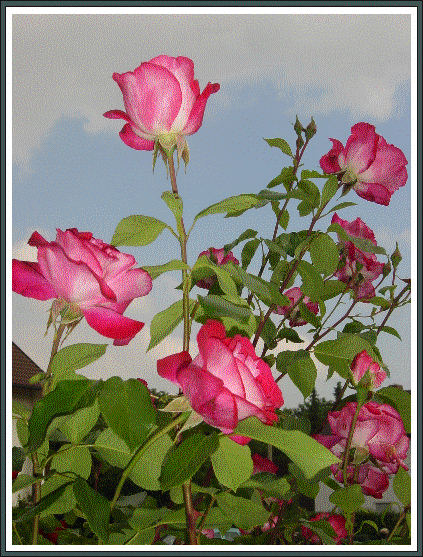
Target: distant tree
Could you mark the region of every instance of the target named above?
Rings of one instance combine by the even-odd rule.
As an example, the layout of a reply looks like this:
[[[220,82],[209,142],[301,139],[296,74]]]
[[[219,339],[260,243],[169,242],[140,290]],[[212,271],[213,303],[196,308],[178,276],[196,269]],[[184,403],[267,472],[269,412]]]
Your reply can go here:
[[[323,424],[332,405],[332,402],[327,400],[323,397],[319,397],[319,396],[314,388],[309,398],[292,411],[293,416],[304,417],[309,420],[311,429],[309,433],[313,434],[317,433],[320,431]]]

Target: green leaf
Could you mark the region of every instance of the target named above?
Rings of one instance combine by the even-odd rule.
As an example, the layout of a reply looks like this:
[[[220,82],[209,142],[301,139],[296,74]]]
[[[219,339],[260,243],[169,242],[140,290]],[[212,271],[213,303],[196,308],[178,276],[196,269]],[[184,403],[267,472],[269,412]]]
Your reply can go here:
[[[241,282],[249,291],[253,293],[268,306],[275,304],[282,306],[287,305],[290,303],[288,298],[280,293],[277,285],[273,282],[268,282],[257,276],[247,273],[244,269],[237,267],[238,276]]]
[[[260,202],[260,198],[256,195],[252,194],[242,194],[230,197],[223,200],[208,207],[196,215],[194,222],[198,219],[211,214],[226,213],[228,217],[233,213],[238,213],[243,212],[256,206]]]
[[[216,275],[219,285],[222,291],[229,296],[237,297],[238,293],[235,282],[229,273],[225,270],[224,266],[220,266],[213,263],[210,259],[205,256],[200,256],[196,262],[192,270],[194,274],[206,270],[206,272],[210,271]]]
[[[315,499],[319,492],[319,483],[314,479],[310,479],[306,478],[300,469],[293,463],[289,463],[288,466],[290,474],[293,476],[298,491],[305,496],[310,498]]]
[[[337,191],[339,186],[337,177],[333,175],[325,182],[324,186],[322,191],[321,198],[320,208],[323,208],[333,197]]]
[[[400,335],[397,330],[392,327],[384,325],[381,329],[381,331],[385,332],[392,335],[396,337],[400,340],[402,340],[401,336]]]
[[[265,524],[268,520],[270,516],[270,512],[266,511],[263,506],[246,499],[232,495],[229,493],[221,493],[216,495],[217,503],[219,508],[228,519],[239,528],[246,530]]]
[[[314,346],[314,354],[320,362],[333,368],[345,379],[349,376],[349,369],[353,359],[359,353],[365,349],[374,361],[379,361],[379,360],[371,344],[366,340],[358,335],[352,334],[347,334],[341,333],[338,339],[332,340],[324,341]]]
[[[397,410],[401,417],[406,431],[406,433],[411,433],[411,395],[406,391],[393,386],[391,386],[382,388],[375,392],[376,400],[391,405]]]
[[[219,444],[217,450],[212,454],[211,459],[214,472],[218,481],[223,485],[235,491],[236,491],[241,484],[251,477],[253,470],[253,463],[249,446],[242,446],[235,442],[226,436],[219,437]]]
[[[243,268],[246,269],[250,263],[256,252],[258,247],[260,244],[260,240],[254,239],[245,243],[241,253],[241,263]]]
[[[153,319],[150,326],[150,342],[148,346],[147,351],[155,347],[170,334],[183,319],[183,300],[178,300],[166,309],[156,314]],[[189,311],[191,312],[195,303],[193,300],[189,300]]]
[[[144,266],[143,268],[150,276],[153,280],[162,274],[166,272],[177,270],[188,270],[191,268],[187,264],[179,260],[174,259],[166,263],[161,265],[151,266]]]
[[[181,509],[174,511],[163,507],[158,509],[139,508],[135,510],[129,521],[130,526],[136,530],[141,531],[164,524],[173,525],[171,524],[181,525],[186,523],[185,510]]]
[[[65,514],[75,508],[76,504],[76,500],[73,492],[72,485],[69,481],[71,478],[54,474],[45,481],[41,486],[41,494],[42,498],[47,497],[52,493],[64,486],[64,488],[59,496],[47,507],[42,511],[41,516],[50,516],[56,514]]]
[[[224,247],[225,252],[231,251],[236,246],[243,241],[247,239],[253,238],[257,235],[257,231],[256,231],[252,229],[247,229],[242,233],[232,242],[230,244],[226,244]]]
[[[167,491],[172,487],[182,484],[193,476],[207,459],[216,449],[218,445],[218,434],[214,433],[208,436],[205,436],[199,433],[195,433],[187,438],[179,445],[169,453],[163,465],[160,480],[161,486],[163,491]]]
[[[107,344],[78,343],[61,349],[53,358],[51,366],[51,373],[53,377],[52,385],[55,386],[60,381],[68,379],[80,378],[81,376],[74,377],[76,370],[85,367],[99,358],[106,353]]]
[[[376,305],[382,308],[383,309],[388,309],[391,307],[391,303],[389,301],[382,297],[378,296],[371,297],[373,298],[368,299],[368,302],[374,305]]]
[[[26,455],[25,452],[22,447],[13,446],[12,451],[12,470],[15,472],[20,472],[26,459]]]
[[[319,537],[322,544],[327,545],[335,545],[336,542],[334,541],[335,535],[334,529],[328,521],[323,519],[321,520],[314,520],[310,521],[300,520],[300,524],[311,530],[316,533]]]
[[[302,170],[301,175],[301,179],[318,178],[326,178],[327,176],[328,175],[324,174],[318,172],[314,170]]]
[[[282,183],[287,191],[290,190],[295,179],[293,172],[293,167],[284,167],[281,172],[278,176],[271,180],[267,186],[270,189]]]
[[[306,196],[303,200],[310,204],[312,208],[318,207],[320,203],[320,193],[319,189],[312,181],[308,180],[303,180],[303,179],[298,182],[298,187]]]
[[[269,146],[278,148],[285,154],[291,157],[293,157],[293,155],[290,147],[287,141],[281,138],[264,138],[264,139],[268,144]]]
[[[183,203],[182,198],[170,191],[166,191],[162,193],[161,197],[166,204],[174,215],[177,222],[181,221],[183,210]]]
[[[280,423],[278,424],[282,429],[291,431],[296,430],[301,431],[310,436],[311,426],[309,419],[303,416],[298,416],[288,415],[282,417]]]
[[[38,504],[26,511],[16,518],[15,522],[26,522],[32,520],[36,516],[52,506],[63,494],[68,486],[70,486],[72,482],[65,481],[67,482],[62,485],[41,499]]]
[[[88,485],[87,482],[80,478],[77,478],[73,485],[73,489],[76,500],[80,508],[84,514],[91,529],[102,541],[106,543],[108,538],[108,527],[111,509],[109,501],[103,496]]]
[[[71,414],[80,408],[88,406],[92,404],[95,396],[94,388],[93,390],[94,382],[86,379],[82,379],[78,381],[61,381],[54,390],[49,393],[35,404],[33,411],[28,423],[29,438],[27,448],[28,452],[34,452],[43,443],[48,427],[55,417]]]
[[[340,508],[345,514],[350,515],[354,513],[359,510],[364,503],[365,499],[359,484],[354,484],[337,490],[332,493],[329,498],[330,502]]]
[[[316,328],[320,327],[321,323],[320,318],[309,309],[307,305],[302,302],[301,301],[298,305],[301,317]]]
[[[336,244],[331,237],[323,233],[317,235],[313,240],[309,248],[310,255],[313,265],[318,272],[326,276],[331,275],[336,271],[339,263],[339,252]]]
[[[160,487],[159,478],[163,461],[167,453],[172,446],[172,441],[168,435],[163,435],[156,440],[144,453],[139,459],[128,477],[136,484],[144,489],[159,491]],[[127,466],[130,460],[133,455],[124,441],[119,437],[110,429],[106,429],[100,434],[95,443],[97,449],[100,455],[110,464],[123,469]]]
[[[399,467],[398,471],[395,475],[393,481],[393,489],[395,494],[404,507],[405,507],[411,503],[411,479],[409,474],[401,467]]]
[[[307,398],[313,390],[317,376],[317,369],[307,350],[299,350],[297,351],[286,351],[278,353],[276,367],[282,373],[288,373],[292,381],[301,392],[304,398]]]
[[[263,424],[257,418],[253,417],[240,421],[234,434],[243,435],[274,446],[286,454],[302,471],[306,478],[311,478],[323,469],[335,463],[339,463],[339,459],[332,454],[328,449],[307,435],[300,431],[285,431],[279,428]]]
[[[117,226],[112,239],[111,244],[114,246],[143,246],[152,243],[160,234],[165,228],[172,230],[167,224],[153,217],[140,215],[132,215],[121,220]]]
[[[340,294],[346,292],[347,288],[346,284],[340,281],[336,280],[324,280],[324,287],[323,292],[321,295],[322,300],[326,300],[331,299],[336,296]]]
[[[302,284],[301,289],[304,295],[308,296],[312,301],[317,301],[321,295],[324,289],[323,281],[320,275],[314,267],[309,263],[303,260],[301,260],[298,265],[297,269],[302,279]]]
[[[205,297],[198,295],[198,300],[208,318],[218,318],[229,317],[242,323],[248,323],[251,316],[251,311],[249,307],[237,305],[229,300],[224,296],[210,295]]]
[[[261,474],[256,474],[250,479],[244,482],[240,487],[243,488],[251,488],[258,489],[265,492],[272,497],[276,497],[279,499],[285,499],[291,489],[291,486],[285,477],[279,478],[275,477],[275,475],[266,473],[259,473]]]
[[[78,410],[67,419],[59,425],[60,432],[61,430],[72,443],[80,443],[96,424],[100,414],[99,404],[96,399],[92,406]]]
[[[385,249],[381,247],[374,244],[369,240],[355,237],[350,235],[345,232],[344,228],[337,223],[334,223],[329,226],[327,230],[328,232],[333,231],[337,233],[341,240],[345,241],[349,241],[353,243],[356,247],[362,251],[367,253],[380,254],[386,254]]]
[[[120,437],[125,441],[132,451],[143,442],[147,436],[156,419],[156,411],[151,401],[150,394],[147,388],[139,381],[135,379],[129,379],[125,381],[118,377],[111,377],[104,384],[99,399],[100,408],[108,426]]]
[[[304,342],[295,330],[290,328],[282,328],[279,332],[277,336],[277,338],[281,340],[285,339],[290,342],[296,343],[300,343]]]
[[[17,477],[13,482],[12,487],[12,493],[15,493],[36,483],[40,483],[44,478],[37,477],[31,476],[24,474],[20,473]]]
[[[12,414],[16,416],[19,416],[25,419],[28,419],[31,413],[31,410],[25,405],[17,400],[13,399],[12,400]]]
[[[345,208],[350,206],[354,206],[358,204],[357,203],[351,202],[343,202],[341,203],[340,203],[331,208],[328,212],[329,213]]]
[[[59,473],[69,475],[75,475],[87,479],[91,473],[92,461],[90,452],[88,448],[84,446],[65,444],[59,450],[53,457],[51,464],[51,469],[55,470]]]

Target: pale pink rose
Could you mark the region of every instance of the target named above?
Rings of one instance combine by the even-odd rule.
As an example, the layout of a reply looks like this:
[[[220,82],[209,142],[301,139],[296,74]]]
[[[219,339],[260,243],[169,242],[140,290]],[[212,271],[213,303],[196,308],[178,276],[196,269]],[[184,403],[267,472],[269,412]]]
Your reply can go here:
[[[211,260],[214,263],[219,266],[225,265],[226,263],[231,262],[235,265],[239,265],[239,260],[235,257],[231,251],[225,254],[224,248],[218,249],[212,247],[200,253],[198,257],[205,256]],[[207,289],[210,289],[217,281],[216,277],[213,275],[206,278],[200,280],[195,284],[199,287]]]
[[[336,544],[340,544],[348,535],[345,526],[345,518],[341,515],[332,515],[329,513],[318,513],[314,518],[310,519],[310,522],[323,520],[329,523],[332,527],[335,533],[335,537],[334,540]],[[302,526],[301,528],[302,534],[310,544],[321,544],[322,542],[319,536],[309,528]]]
[[[351,129],[351,135],[348,139],[345,148],[339,140],[330,138],[333,145],[331,150],[320,159],[320,166],[325,173],[344,173],[342,179],[344,183],[353,183],[353,188],[360,197],[383,205],[389,205],[391,196],[399,188],[406,184],[408,176],[406,168],[408,162],[403,153],[400,149],[387,143],[384,138],[375,132],[375,126],[362,122],[354,125]]]
[[[289,325],[292,327],[304,325],[308,322],[302,318],[300,314],[299,301],[303,294],[299,287],[294,287],[284,292],[284,295],[289,298],[290,302],[289,306],[278,306],[273,312],[282,315],[289,315]],[[310,311],[316,315],[319,311],[319,307],[317,303],[311,301],[309,297],[305,296],[302,301]]]
[[[343,265],[335,274],[339,280],[350,285],[356,293],[357,298],[361,300],[365,300],[375,296],[375,289],[372,283],[383,271],[384,264],[377,261],[376,255],[372,253],[362,251],[349,241],[344,241],[338,236],[340,242],[343,248],[344,254],[342,259]],[[341,220],[335,212],[331,222],[339,224],[345,231],[349,235],[354,237],[368,240],[377,246],[373,231],[359,218],[351,222],[342,219]]]
[[[179,385],[194,410],[203,417],[205,422],[219,429],[224,433],[229,434],[233,432],[239,421],[250,416],[255,416],[265,424],[271,424],[278,419],[275,410],[284,404],[282,394],[272,375],[269,366],[255,354],[254,348],[247,338],[237,335],[232,338],[227,338],[225,328],[219,321],[209,320],[201,328],[197,337],[199,355],[193,360],[186,351],[158,360],[157,367],[159,375]]]
[[[273,474],[277,474],[278,470],[278,466],[270,460],[256,453],[252,454],[253,466],[253,475],[258,473],[267,472]]]
[[[215,535],[215,533],[213,529],[205,529],[201,531],[203,535],[209,539],[214,539]]]
[[[365,350],[356,355],[350,367],[353,378],[355,383],[358,384],[365,374],[369,371],[369,383],[368,387],[372,390],[379,387],[386,378],[387,376],[386,372],[382,369],[378,363],[373,360]]]
[[[153,150],[156,139],[163,137],[170,146],[178,146],[178,151],[185,142],[185,136],[193,134],[201,127],[206,104],[210,95],[219,91],[221,85],[208,83],[201,94],[198,82],[194,77],[194,65],[192,60],[186,57],[173,57],[161,55],[144,62],[132,72],[130,71],[122,74],[114,73],[113,78],[119,86],[122,92],[126,112],[119,110],[112,110],[105,113],[105,117],[115,119],[123,119],[127,122],[122,129],[119,135],[124,143],[132,148],[139,150]]]
[[[103,336],[114,339],[114,345],[125,345],[140,331],[144,323],[125,317],[122,314],[133,299],[148,294],[152,286],[151,278],[144,269],[132,268],[136,262],[132,255],[122,253],[114,247],[94,237],[91,232],[79,232],[74,228],[64,231],[58,229],[56,240],[48,243],[37,231],[33,233],[27,244],[38,248],[38,262],[29,262],[13,259],[12,274],[12,290],[24,296],[42,300],[56,298],[56,307],[58,311],[65,309],[77,318],[85,317],[89,325]]]

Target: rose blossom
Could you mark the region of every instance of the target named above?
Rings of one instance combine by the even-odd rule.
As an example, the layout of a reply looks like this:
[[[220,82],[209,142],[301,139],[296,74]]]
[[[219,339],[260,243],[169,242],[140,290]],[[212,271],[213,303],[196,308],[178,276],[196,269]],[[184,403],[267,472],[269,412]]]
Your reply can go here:
[[[224,326],[217,320],[208,320],[201,328],[197,337],[199,354],[193,361],[188,352],[184,351],[158,360],[157,367],[159,375],[179,385],[194,410],[203,417],[205,422],[219,429],[226,434],[232,433],[239,421],[250,416],[255,416],[265,424],[270,424],[278,419],[274,410],[283,404],[282,393],[274,380],[269,366],[255,354],[254,348],[247,338],[237,335],[232,338],[227,338]]]
[[[99,333],[114,340],[114,345],[126,345],[142,328],[144,323],[123,316],[122,314],[133,299],[148,294],[152,286],[151,278],[144,269],[132,268],[136,262],[132,255],[122,253],[114,247],[94,238],[91,232],[80,232],[75,228],[64,231],[57,229],[56,241],[48,242],[37,232],[33,233],[27,244],[38,248],[38,262],[30,262],[13,259],[12,268],[12,287],[13,291],[24,296],[42,300],[56,298],[51,311],[56,316],[63,310],[75,320],[85,317],[89,325]]]
[[[378,262],[375,254],[363,251],[358,248],[350,241],[343,241],[338,234],[338,238],[344,250],[344,257],[342,260],[344,264],[335,274],[339,280],[348,284],[355,290],[357,298],[362,300],[371,298],[375,296],[375,289],[372,283],[383,271],[384,264]],[[347,234],[356,238],[361,238],[371,241],[376,247],[377,243],[373,231],[359,218],[351,222],[339,218],[336,212],[332,218],[332,224],[337,223],[344,229]],[[358,263],[360,268],[356,268]]]
[[[368,371],[370,384],[368,385],[371,390],[378,388],[387,376],[386,372],[382,369],[378,363],[373,360],[365,350],[355,356],[350,367],[353,379],[357,385]]]
[[[231,251],[225,254],[224,248],[218,249],[212,247],[207,250],[201,252],[198,257],[204,256],[211,260],[214,263],[219,266],[225,265],[226,263],[231,262],[236,265],[239,265],[239,260],[235,257]],[[216,276],[210,276],[200,280],[195,284],[201,288],[210,289],[217,281]]]
[[[289,324],[291,327],[304,325],[308,322],[300,316],[299,301],[303,294],[299,287],[293,287],[285,292],[284,295],[289,298],[290,302],[289,306],[278,306],[274,312],[281,315],[288,315],[290,319]],[[302,301],[313,314],[317,315],[319,308],[317,303],[311,301],[309,297],[304,296]]]
[[[334,531],[336,536],[334,540],[336,544],[340,544],[347,536],[348,534],[345,527],[345,518],[341,515],[332,515],[329,513],[318,513],[315,517],[308,520],[311,522],[315,521],[324,520],[328,522],[332,527]],[[321,544],[322,542],[319,536],[315,532],[308,528],[304,526],[301,527],[302,534],[310,544]]]
[[[375,126],[362,122],[354,125],[351,129],[351,134],[345,146],[337,139],[330,138],[333,145],[331,150],[320,159],[320,166],[325,173],[336,173],[343,172],[342,181],[346,184],[353,183],[353,188],[360,197],[383,205],[389,205],[392,194],[400,187],[404,186],[408,178],[406,166],[409,163],[400,149],[387,143],[383,137],[375,133]]]
[[[114,73],[113,78],[121,89],[126,111],[112,110],[105,113],[105,117],[115,119],[125,119],[126,123],[119,134],[125,144],[137,150],[153,150],[156,139],[169,150],[176,145],[180,154],[186,147],[185,136],[193,134],[198,131],[202,123],[205,108],[210,95],[219,91],[221,85],[208,83],[201,94],[198,82],[194,77],[194,65],[192,60],[181,56],[176,58],[164,55],[160,55],[142,64],[134,70],[122,74]]]

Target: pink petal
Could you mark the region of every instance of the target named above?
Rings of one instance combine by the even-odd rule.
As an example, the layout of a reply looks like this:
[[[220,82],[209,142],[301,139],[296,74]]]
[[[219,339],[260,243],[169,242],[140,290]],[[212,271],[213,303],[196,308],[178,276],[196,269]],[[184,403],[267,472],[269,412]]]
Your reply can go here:
[[[148,140],[141,137],[134,132],[130,123],[124,125],[122,129],[119,133],[120,138],[125,144],[134,149],[139,150],[154,150],[154,141]]]
[[[254,466],[253,471],[253,475],[259,473],[264,472],[268,472],[272,474],[277,474],[278,470],[278,466],[267,458],[263,457],[257,453],[252,454],[253,466]]]
[[[183,130],[190,114],[196,99],[195,90],[195,85],[193,88],[194,76],[194,65],[191,59],[181,56],[176,58],[163,55],[151,59],[149,63],[157,65],[167,69],[177,80],[180,86],[182,95],[182,99],[179,112],[172,124],[172,131],[179,132]]]
[[[229,438],[238,444],[243,446],[248,444],[251,440],[252,439],[241,435],[230,435]]]
[[[173,122],[178,114],[182,100],[181,88],[176,78],[166,68],[146,62],[142,64],[132,72],[121,74],[113,73],[113,78],[118,84],[123,94],[126,111],[130,118],[143,132],[158,135],[170,131]]]
[[[115,339],[117,345],[127,344],[143,327],[144,323],[137,321],[121,315],[109,309],[101,307],[93,307],[82,310],[83,312],[88,324],[95,330],[102,335],[106,337]]]
[[[12,290],[20,295],[40,300],[47,300],[56,297],[56,292],[43,275],[37,262],[27,262],[14,259],[12,261]]]
[[[204,421],[209,424],[220,429],[225,433],[232,433],[239,421],[238,414],[237,404],[235,400],[235,396],[226,389],[224,387],[214,399],[210,399],[200,406],[192,406],[198,413],[204,417]]]
[[[369,183],[358,181],[353,188],[354,190],[360,197],[372,202],[387,206],[389,205],[392,193],[389,189],[384,186],[380,184],[374,183]]]
[[[133,299],[146,295],[151,291],[152,285],[152,281],[150,275],[142,269],[129,269],[108,281],[108,284],[115,294],[119,307],[124,307],[124,309],[118,313],[122,313]],[[111,309],[115,309],[111,305],[107,304]]]
[[[28,245],[33,246],[38,248],[40,246],[49,244],[49,242],[42,237],[36,230],[31,236],[29,240],[28,241]]]
[[[179,353],[171,355],[162,359],[157,360],[157,370],[159,375],[164,378],[172,382],[179,384],[178,376],[181,369],[187,366],[191,363],[192,359],[188,352],[184,351]]]
[[[131,122],[131,119],[124,111],[120,110],[112,110],[104,113],[103,116],[110,119],[123,119],[127,121],[127,122]]]
[[[67,257],[62,247],[53,242],[46,246],[41,246],[38,250],[38,260],[41,272],[54,289],[58,297],[78,305],[82,303],[86,304],[92,304],[100,302],[105,299],[101,291],[99,282],[96,277],[85,263],[78,263],[71,260]]]
[[[328,174],[338,172],[341,170],[340,164],[338,159],[344,148],[342,143],[338,139],[329,138],[333,145],[331,150],[325,155],[321,157],[319,163],[323,171]]]
[[[379,136],[375,132],[375,127],[369,124],[361,122],[355,125],[351,129],[351,135],[348,139],[344,150],[345,162],[348,167],[356,175],[366,170],[374,161],[376,154]]]
[[[405,166],[409,163],[401,150],[393,145],[388,144],[383,137],[379,136],[376,156],[373,162],[369,168],[358,176],[360,182],[373,183],[377,183],[382,185],[388,189],[392,193],[400,187],[404,186],[407,180],[408,175]]]
[[[103,275],[102,267],[97,259],[87,245],[89,246],[89,240],[88,242],[81,239],[73,231],[69,229],[64,232],[57,228],[57,234],[56,241],[63,249],[67,257],[76,263],[85,263],[90,269],[94,273],[100,277]]]
[[[196,132],[201,127],[207,101],[210,95],[219,91],[221,85],[208,83],[206,87],[199,97],[198,96],[192,109],[187,122],[183,130],[184,135],[190,135]]]

